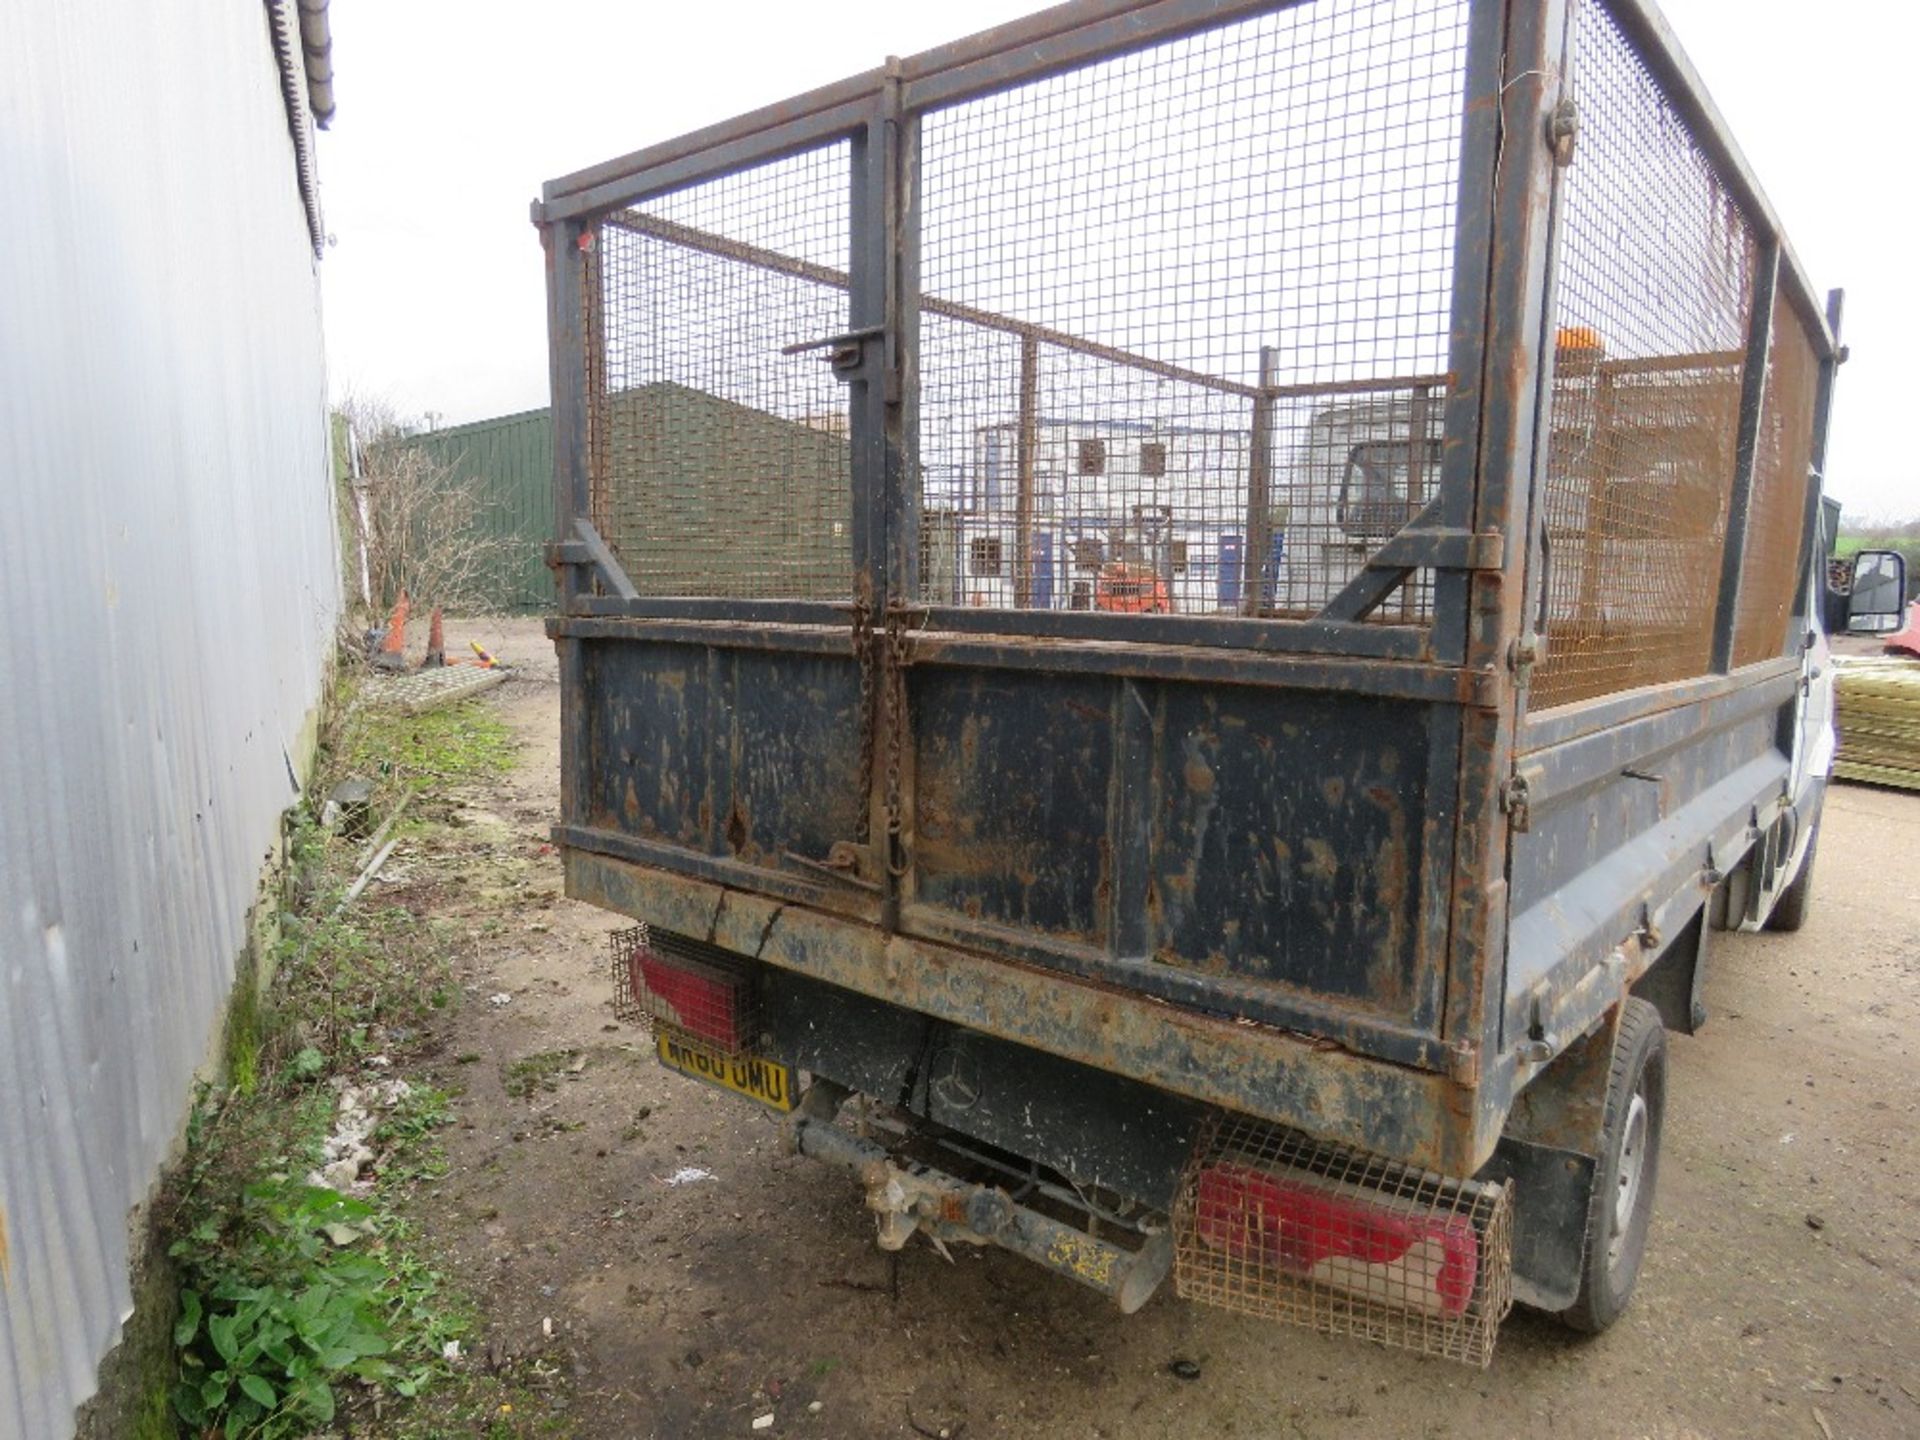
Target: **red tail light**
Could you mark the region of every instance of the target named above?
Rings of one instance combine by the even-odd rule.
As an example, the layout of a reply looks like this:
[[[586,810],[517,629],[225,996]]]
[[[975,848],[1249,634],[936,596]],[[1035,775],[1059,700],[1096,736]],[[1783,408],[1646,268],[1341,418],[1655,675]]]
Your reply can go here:
[[[752,994],[750,977],[642,943],[631,954],[633,994],[645,997],[644,1006],[656,1022],[708,1043],[727,1054],[740,1054],[752,1048]]]
[[[1437,1215],[1424,1206],[1396,1205],[1393,1196],[1307,1175],[1282,1175],[1224,1161],[1207,1166],[1199,1173],[1193,1213],[1200,1242],[1250,1266],[1276,1268],[1289,1274],[1396,1307],[1440,1315],[1461,1316],[1473,1297],[1480,1264],[1480,1244],[1472,1223],[1462,1215]]]

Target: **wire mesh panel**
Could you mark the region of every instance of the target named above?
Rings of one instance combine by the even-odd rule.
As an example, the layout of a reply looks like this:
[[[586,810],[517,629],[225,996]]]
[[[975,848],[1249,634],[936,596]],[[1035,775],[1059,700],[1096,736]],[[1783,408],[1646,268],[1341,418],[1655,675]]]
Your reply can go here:
[[[609,977],[612,983],[611,1007],[616,1017],[655,1032],[664,1031],[694,1039],[723,1057],[746,1054],[755,1045],[762,1023],[751,963],[718,947],[640,923],[609,934]]]
[[[1385,1344],[1486,1366],[1490,1361],[1500,1323],[1511,1308],[1511,1190],[1503,1185],[1453,1180],[1242,1117],[1220,1116],[1197,1148],[1174,1211],[1176,1286],[1181,1296],[1331,1334],[1358,1334]]]
[[[1819,367],[1806,325],[1784,293],[1775,300],[1773,334],[1750,491],[1745,553],[1740,580],[1732,660],[1736,667],[1779,656],[1787,649],[1795,586],[1798,582],[1813,448],[1813,423]]]
[[[1546,659],[1536,674],[1532,705],[1540,708],[1707,672],[1711,659],[1722,550],[1735,468],[1746,335],[1756,251],[1747,223],[1678,115],[1603,6],[1588,0],[1577,8],[1574,76],[1582,126],[1574,163],[1565,171],[1556,315],[1558,323],[1543,512],[1547,546]]]
[[[851,595],[851,491],[848,401],[819,352],[790,349],[848,329],[849,151],[843,143],[720,178],[605,216],[591,237],[589,459],[594,520],[642,596],[839,600]]]
[[[1462,0],[1374,0],[1297,5],[931,113],[922,121],[921,420],[923,598],[933,604],[1141,613],[1306,615],[1318,611],[1435,492],[1442,430],[1467,12]],[[1386,618],[1421,619],[1430,605],[1422,590],[1387,608]]]

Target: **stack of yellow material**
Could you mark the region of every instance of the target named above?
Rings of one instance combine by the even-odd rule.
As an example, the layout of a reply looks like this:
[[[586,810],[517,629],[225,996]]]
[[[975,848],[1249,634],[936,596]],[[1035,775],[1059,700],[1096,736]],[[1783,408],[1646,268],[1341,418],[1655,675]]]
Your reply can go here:
[[[1841,744],[1833,773],[1838,778],[1920,790],[1920,659],[1887,657],[1883,658],[1842,658],[1836,663],[1837,721]]]

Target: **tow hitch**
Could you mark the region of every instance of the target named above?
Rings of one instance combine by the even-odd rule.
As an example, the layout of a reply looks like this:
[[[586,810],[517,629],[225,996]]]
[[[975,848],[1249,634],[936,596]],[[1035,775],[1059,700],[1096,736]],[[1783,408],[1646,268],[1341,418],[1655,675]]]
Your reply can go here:
[[[1140,1248],[1127,1249],[1021,1204],[999,1186],[972,1183],[920,1162],[898,1163],[886,1148],[833,1122],[847,1091],[817,1080],[787,1125],[796,1152],[847,1168],[862,1183],[868,1207],[878,1216],[878,1244],[883,1250],[900,1251],[916,1232],[925,1234],[944,1255],[951,1244],[996,1245],[1114,1298],[1123,1313],[1133,1314],[1154,1294],[1171,1269],[1174,1247],[1170,1231],[1149,1234]]]

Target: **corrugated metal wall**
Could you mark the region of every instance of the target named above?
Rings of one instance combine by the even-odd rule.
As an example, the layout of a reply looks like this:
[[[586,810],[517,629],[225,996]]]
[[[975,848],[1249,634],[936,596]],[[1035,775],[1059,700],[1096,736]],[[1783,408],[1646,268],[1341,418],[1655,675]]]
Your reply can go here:
[[[0,191],[8,207],[0,259],[0,468],[8,504],[0,542],[0,1437],[64,1437],[128,1308],[127,1222],[178,1132],[244,939],[247,910],[286,805],[303,724],[317,702],[339,602],[317,281],[264,7],[203,0],[127,5],[108,0],[0,1]]]
[[[489,603],[506,612],[541,612],[551,607],[554,582],[544,563],[543,548],[552,533],[552,437],[549,411],[542,409],[481,421],[413,437],[402,443],[423,451],[452,472],[459,480],[472,483],[482,507],[475,517],[476,531],[508,541],[507,551],[492,568],[485,582]]]

